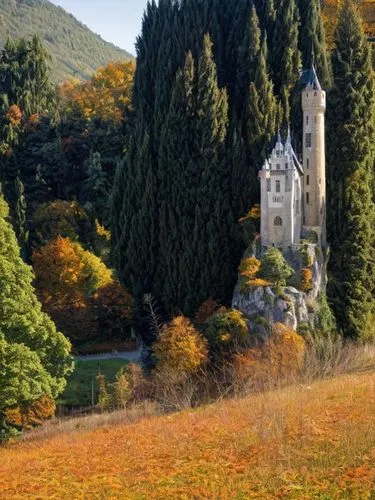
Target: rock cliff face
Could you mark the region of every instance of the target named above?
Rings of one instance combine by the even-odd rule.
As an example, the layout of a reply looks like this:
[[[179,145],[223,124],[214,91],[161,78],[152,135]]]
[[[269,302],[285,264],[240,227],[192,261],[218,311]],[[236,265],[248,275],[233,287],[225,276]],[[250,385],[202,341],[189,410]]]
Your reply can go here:
[[[278,295],[275,289],[270,287],[258,287],[246,292],[242,292],[236,287],[232,303],[232,307],[242,312],[252,325],[263,326],[267,324],[272,324],[277,322],[282,323],[296,330],[298,326],[304,323],[309,323],[312,319],[308,312],[307,301],[307,295],[292,287],[287,287],[283,288],[282,293]],[[259,317],[264,319],[264,325],[259,325]]]
[[[241,280],[239,280],[234,292],[232,303],[232,307],[242,312],[248,320],[251,328],[261,334],[266,333],[266,326],[278,322],[297,330],[303,324],[308,324],[313,327],[316,321],[317,308],[316,304],[319,297],[325,294],[327,280],[326,275],[326,264],[327,258],[316,245],[308,244],[299,247],[292,247],[282,253],[289,264],[296,271],[308,267],[312,273],[312,289],[308,294],[298,290],[293,286],[288,286],[281,289],[272,286],[260,287],[255,287],[245,291],[241,290]],[[253,253],[248,251],[247,255]],[[257,257],[262,258],[258,253]]]

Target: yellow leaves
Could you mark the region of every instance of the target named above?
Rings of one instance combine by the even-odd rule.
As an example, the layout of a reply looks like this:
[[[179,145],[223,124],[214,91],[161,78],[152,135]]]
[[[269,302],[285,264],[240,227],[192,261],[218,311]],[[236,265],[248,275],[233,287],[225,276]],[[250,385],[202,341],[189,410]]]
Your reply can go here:
[[[111,239],[111,232],[104,227],[104,226],[100,224],[100,223],[96,218],[95,222],[96,234],[100,237],[106,240],[106,241],[110,241]]]
[[[258,204],[253,206],[247,214],[243,217],[239,219],[239,221],[240,223],[245,222],[249,220],[251,220],[255,221],[260,220],[261,216],[261,212],[260,205]]]
[[[239,269],[241,279],[241,291],[246,292],[251,288],[272,286],[272,283],[270,281],[257,277],[258,272],[260,271],[261,265],[261,261],[253,257],[251,257],[242,259]]]
[[[95,117],[111,120],[117,122],[125,118],[123,114],[122,110],[129,108],[131,103],[131,96],[135,67],[134,62],[130,61],[123,61],[125,62],[111,63],[104,67],[98,69],[89,82],[82,82],[69,80],[60,85],[60,92],[62,100],[68,110],[73,109],[76,104],[87,119]]]
[[[47,302],[55,307],[76,306],[85,304],[86,298],[98,288],[108,285],[113,279],[111,272],[98,257],[85,250],[77,243],[73,242],[68,238],[64,238],[60,236],[52,240],[40,249],[34,252],[32,259],[35,273],[37,278],[37,287],[43,301]]]
[[[155,355],[157,359],[157,366],[160,370],[173,371],[177,373],[186,374],[193,373],[207,361],[208,354],[206,341],[194,327],[188,319],[183,316],[178,316],[172,320],[169,324],[164,325],[159,338],[154,347]]]

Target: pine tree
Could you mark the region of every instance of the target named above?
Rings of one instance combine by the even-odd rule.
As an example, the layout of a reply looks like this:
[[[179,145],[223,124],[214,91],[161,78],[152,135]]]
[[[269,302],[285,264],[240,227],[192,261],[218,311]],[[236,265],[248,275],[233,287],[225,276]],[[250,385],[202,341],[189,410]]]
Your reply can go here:
[[[373,170],[375,137],[374,133],[375,99],[374,76],[371,65],[371,49],[364,33],[362,23],[356,8],[351,0],[345,0],[340,16],[335,37],[335,47],[332,58],[333,74],[333,87],[328,99],[328,107],[327,117],[329,122],[327,147],[328,153],[328,237],[331,247],[329,295],[339,327],[347,336],[364,338],[373,331],[374,297],[374,208],[372,188],[374,184],[374,174]]]

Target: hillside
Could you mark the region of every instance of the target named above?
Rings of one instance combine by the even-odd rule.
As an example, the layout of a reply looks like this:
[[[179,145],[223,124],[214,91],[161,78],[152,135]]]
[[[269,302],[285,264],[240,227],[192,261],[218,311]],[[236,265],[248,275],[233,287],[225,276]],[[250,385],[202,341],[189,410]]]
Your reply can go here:
[[[105,41],[98,35],[94,33],[63,9],[56,6],[47,0],[0,0],[0,45],[3,45],[8,36],[14,38],[32,34],[38,34],[53,57],[52,70],[52,77],[54,81],[58,82],[72,75],[82,78],[89,78],[98,67],[106,64],[111,61],[116,61],[126,59],[133,56],[112,44]]]
[[[48,439],[17,444],[1,451],[0,474],[1,499],[22,498],[119,498],[124,499],[263,498],[373,498],[375,479],[375,421],[374,372],[363,372],[315,383],[310,386],[299,386],[253,396],[240,400],[225,401],[205,408],[167,416],[153,417],[128,425],[121,423],[121,413],[117,417],[117,425],[103,420],[103,427],[95,430],[79,430],[80,424],[76,423],[70,433],[58,434]]]

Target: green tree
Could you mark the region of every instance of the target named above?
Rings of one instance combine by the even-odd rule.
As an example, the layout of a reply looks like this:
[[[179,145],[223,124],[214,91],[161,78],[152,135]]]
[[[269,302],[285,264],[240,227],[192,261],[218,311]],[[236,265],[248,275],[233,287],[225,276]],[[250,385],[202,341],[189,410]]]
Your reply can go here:
[[[374,174],[373,170],[375,137],[374,133],[375,103],[374,75],[371,64],[371,48],[366,38],[358,11],[351,0],[345,0],[340,16],[335,36],[335,46],[332,57],[333,75],[333,86],[328,99],[328,187],[328,237],[331,247],[331,257],[329,265],[330,280],[328,290],[330,300],[340,329],[348,336],[364,338],[371,332],[371,318],[374,312],[374,205],[373,198]]]
[[[8,213],[8,208],[5,202],[1,197],[0,202],[0,349],[0,418],[7,405],[17,405],[21,403],[31,403],[45,393],[55,398],[64,390],[66,382],[65,377],[71,371],[70,345],[66,338],[56,330],[55,326],[48,316],[41,311],[41,306],[36,297],[32,283],[34,276],[30,268],[21,259],[15,235],[11,226],[7,221]]]

